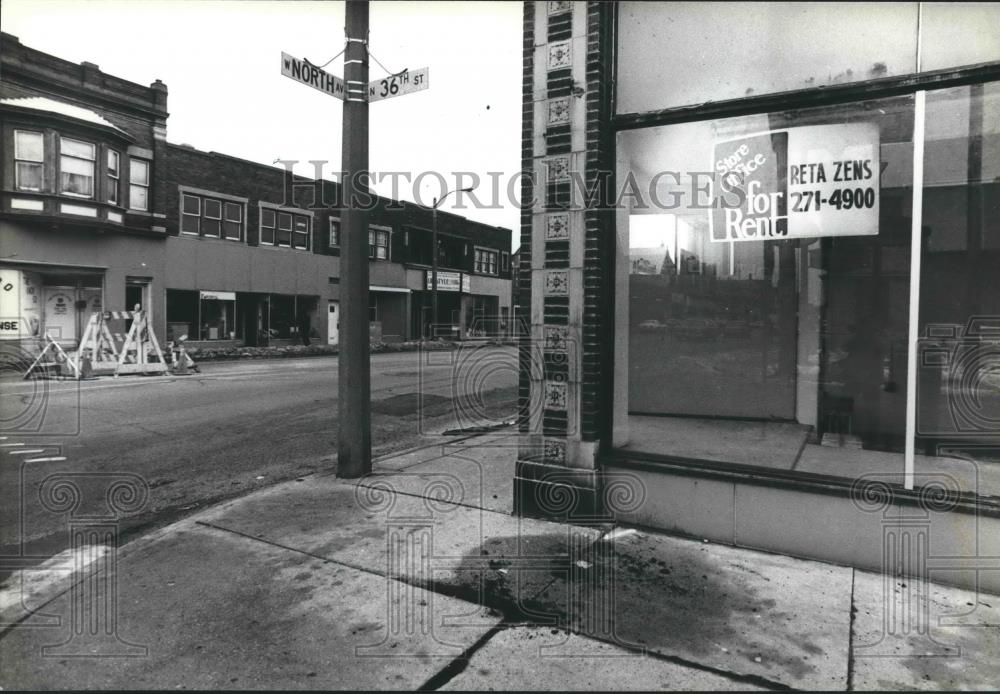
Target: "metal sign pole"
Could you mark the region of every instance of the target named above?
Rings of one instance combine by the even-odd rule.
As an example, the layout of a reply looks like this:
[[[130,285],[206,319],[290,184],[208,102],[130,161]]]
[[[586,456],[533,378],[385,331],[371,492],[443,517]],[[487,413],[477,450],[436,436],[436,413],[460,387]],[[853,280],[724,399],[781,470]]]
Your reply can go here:
[[[339,364],[339,414],[338,477],[356,478],[371,472],[370,352],[368,314],[369,282],[367,213],[360,203],[368,197],[367,185],[369,125],[367,100],[369,8],[367,0],[348,0],[345,11],[347,42],[344,58],[345,95],[343,113],[342,154],[344,210],[342,217],[341,289],[342,311]]]

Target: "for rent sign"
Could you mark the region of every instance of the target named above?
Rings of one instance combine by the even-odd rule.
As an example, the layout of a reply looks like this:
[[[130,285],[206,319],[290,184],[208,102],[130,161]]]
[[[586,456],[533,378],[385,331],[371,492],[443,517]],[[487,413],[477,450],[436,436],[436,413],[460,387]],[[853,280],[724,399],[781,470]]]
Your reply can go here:
[[[719,183],[713,208],[710,212],[711,240],[718,242],[830,236],[878,235],[879,213],[879,130],[873,122],[851,124],[810,126],[773,131],[720,142],[714,147],[713,166]],[[738,205],[733,191],[737,189],[743,192]]]

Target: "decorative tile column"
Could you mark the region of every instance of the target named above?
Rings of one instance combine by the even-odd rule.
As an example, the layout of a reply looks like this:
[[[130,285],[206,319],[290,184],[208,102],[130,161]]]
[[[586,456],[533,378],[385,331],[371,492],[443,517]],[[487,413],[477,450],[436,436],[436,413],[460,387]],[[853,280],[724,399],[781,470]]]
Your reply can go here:
[[[610,253],[603,253],[608,229],[602,225],[607,194],[594,184],[603,180],[608,148],[601,148],[610,85],[606,37],[613,8],[602,2],[525,2],[522,165],[526,183],[522,186],[521,321],[531,327],[520,343],[520,447],[515,479],[515,509],[520,513],[586,521],[601,517],[600,480],[596,456],[610,412],[601,363],[607,354],[603,325],[611,325],[602,301],[607,289],[602,283],[601,264],[610,261]]]

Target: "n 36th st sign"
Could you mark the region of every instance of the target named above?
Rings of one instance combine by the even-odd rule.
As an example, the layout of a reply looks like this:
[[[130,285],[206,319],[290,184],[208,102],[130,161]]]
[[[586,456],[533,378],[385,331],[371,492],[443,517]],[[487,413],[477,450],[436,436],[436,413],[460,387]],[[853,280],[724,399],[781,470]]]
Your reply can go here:
[[[297,59],[282,51],[281,62],[281,74],[336,98],[343,100],[346,94],[344,81],[340,78],[330,74],[306,61]],[[429,85],[429,68],[423,68],[418,70],[406,71],[367,83],[366,101],[374,102],[427,89]]]
[[[406,70],[400,73],[381,79],[369,82],[367,94],[369,103],[424,90],[429,87],[429,68],[423,68],[412,71]]]

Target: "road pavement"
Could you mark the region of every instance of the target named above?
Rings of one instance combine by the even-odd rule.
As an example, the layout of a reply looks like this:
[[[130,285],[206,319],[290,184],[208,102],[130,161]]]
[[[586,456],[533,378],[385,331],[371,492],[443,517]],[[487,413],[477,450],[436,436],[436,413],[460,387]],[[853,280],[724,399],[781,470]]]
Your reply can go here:
[[[9,375],[3,379],[0,400],[4,438],[0,440],[0,542],[4,557],[29,564],[66,547],[67,511],[52,499],[54,475],[79,475],[72,482],[87,499],[87,484],[104,484],[92,475],[136,474],[150,486],[149,498],[125,525],[136,533],[188,513],[209,503],[319,470],[333,469],[336,459],[338,362],[336,356],[203,363],[200,375],[104,377],[90,381],[22,381]],[[481,422],[499,422],[513,417],[517,366],[515,349],[479,346],[441,352],[375,354],[372,358],[373,446],[376,455],[415,445],[445,431]],[[88,509],[85,502],[72,514],[101,513],[99,508]]]

